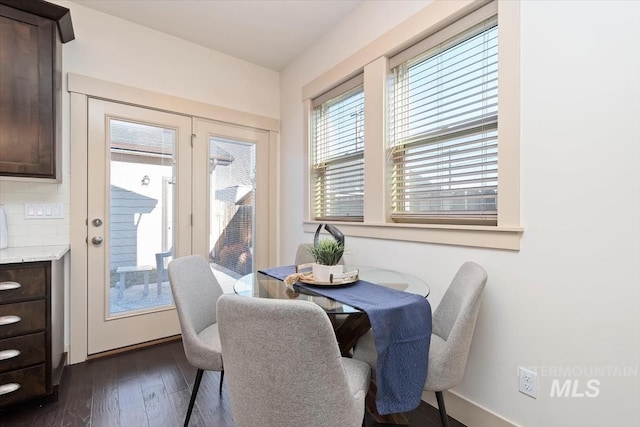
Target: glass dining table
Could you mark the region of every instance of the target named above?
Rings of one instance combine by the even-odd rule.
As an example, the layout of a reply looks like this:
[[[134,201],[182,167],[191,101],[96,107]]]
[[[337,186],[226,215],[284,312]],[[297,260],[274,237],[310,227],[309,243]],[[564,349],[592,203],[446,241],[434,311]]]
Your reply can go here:
[[[310,301],[322,307],[327,313],[334,326],[339,346],[343,355],[348,355],[359,338],[370,329],[370,325],[367,315],[360,309],[314,293],[313,286],[307,286],[303,288],[294,287],[293,289],[286,286],[283,281],[259,272],[245,275],[238,279],[234,285],[234,292],[239,295],[258,298],[287,299],[294,299]],[[358,271],[359,279],[397,290],[416,294],[426,297],[430,294],[430,289],[426,282],[414,276],[397,271],[375,267],[355,265],[345,265],[344,272]]]
[[[326,312],[333,325],[338,345],[343,356],[350,357],[351,353],[359,338],[371,328],[369,318],[363,310],[314,293],[314,286],[297,287],[289,288],[280,280],[263,273],[258,272],[243,276],[234,283],[234,292],[239,295],[257,298],[294,299],[310,301],[322,307]],[[344,272],[351,272],[357,270],[359,279],[397,290],[416,294],[426,298],[430,294],[430,289],[427,283],[417,277],[397,271],[376,267],[353,265],[345,265]],[[380,415],[377,410],[376,403],[377,387],[372,380],[365,402],[367,410],[376,422],[389,425],[397,424],[404,425],[409,424],[403,413],[384,415]]]

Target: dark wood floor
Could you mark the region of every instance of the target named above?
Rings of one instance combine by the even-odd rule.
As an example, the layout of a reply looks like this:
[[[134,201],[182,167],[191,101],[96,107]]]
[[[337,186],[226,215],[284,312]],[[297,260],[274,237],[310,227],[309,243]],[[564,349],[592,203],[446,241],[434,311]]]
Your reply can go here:
[[[0,426],[41,426],[45,427],[70,426],[114,427],[123,426],[139,427],[144,426],[182,426],[196,370],[186,362],[181,341],[177,341],[67,367],[62,382],[58,401],[40,406],[32,405],[15,409],[0,411]],[[222,399],[218,397],[219,373],[205,372],[191,420],[190,426],[233,427],[232,414],[228,396],[224,387]],[[438,410],[423,402],[416,410],[406,414],[412,427],[436,427],[441,425]],[[366,427],[383,426],[373,421],[368,414],[365,420]],[[465,427],[451,418],[451,427]]]

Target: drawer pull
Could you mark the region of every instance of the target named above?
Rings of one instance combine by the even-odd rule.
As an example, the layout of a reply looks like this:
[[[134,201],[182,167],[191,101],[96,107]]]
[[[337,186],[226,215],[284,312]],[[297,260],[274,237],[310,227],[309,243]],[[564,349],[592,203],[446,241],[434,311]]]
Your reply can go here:
[[[9,350],[4,350],[0,351],[0,361],[7,360],[18,356],[22,353],[19,350],[15,349],[11,349]]]
[[[21,388],[20,384],[14,383],[7,383],[9,384],[4,384],[0,385],[0,395],[3,395],[11,393]]]
[[[13,315],[10,315],[6,316],[1,316],[0,319],[0,326],[7,325],[20,322],[21,320],[22,319],[18,316]]]
[[[17,289],[21,287],[21,284],[17,282],[11,281],[6,281],[4,282],[0,282],[0,291],[5,291]]]

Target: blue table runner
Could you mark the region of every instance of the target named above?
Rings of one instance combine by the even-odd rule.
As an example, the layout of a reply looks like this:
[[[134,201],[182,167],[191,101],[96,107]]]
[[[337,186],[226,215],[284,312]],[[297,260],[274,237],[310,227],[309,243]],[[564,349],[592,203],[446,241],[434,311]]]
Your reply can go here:
[[[431,308],[425,297],[393,289],[360,280],[351,285],[335,287],[323,287],[303,284],[298,282],[295,286],[363,310],[368,316],[374,336],[377,353],[377,388],[376,405],[379,414],[385,414],[411,411],[419,405],[427,375],[428,359],[432,325]],[[295,272],[295,266],[285,266],[259,270],[264,274],[282,280]]]

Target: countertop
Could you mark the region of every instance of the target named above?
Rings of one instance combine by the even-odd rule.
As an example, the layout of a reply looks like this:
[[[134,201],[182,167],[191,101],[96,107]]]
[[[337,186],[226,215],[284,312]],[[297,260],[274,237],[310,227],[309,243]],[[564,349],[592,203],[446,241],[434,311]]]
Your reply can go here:
[[[16,247],[11,247],[0,250],[0,264],[43,261],[51,261],[60,259],[69,251],[70,247],[69,245],[52,245],[50,246]]]

